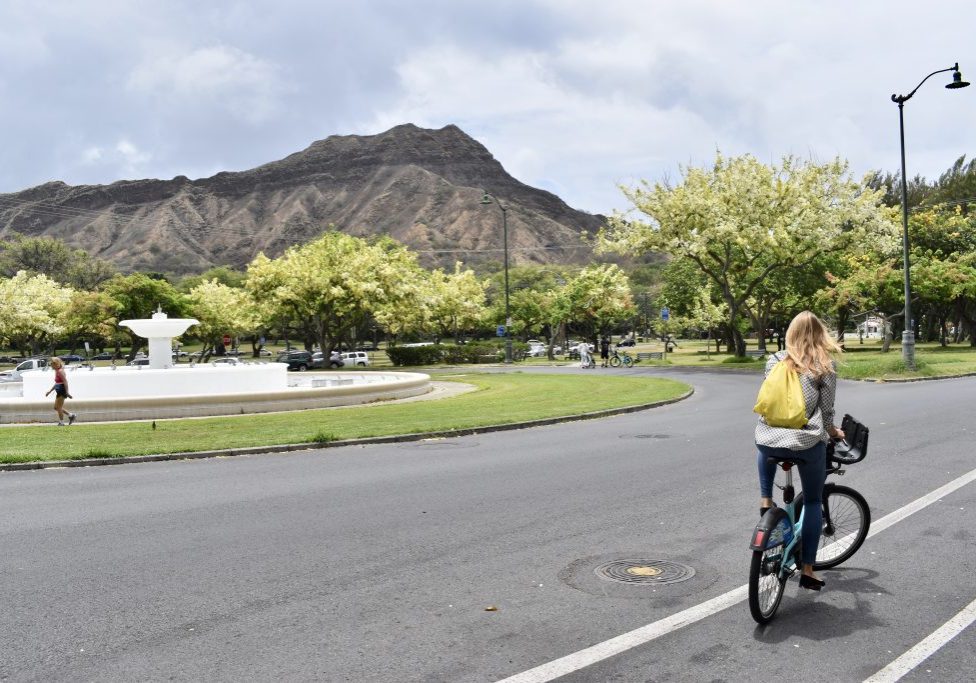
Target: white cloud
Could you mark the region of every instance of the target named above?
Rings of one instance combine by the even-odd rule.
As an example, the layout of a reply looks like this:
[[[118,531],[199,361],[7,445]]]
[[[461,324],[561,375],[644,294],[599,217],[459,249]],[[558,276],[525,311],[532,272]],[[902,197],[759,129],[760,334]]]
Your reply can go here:
[[[456,123],[487,145],[512,174],[528,184],[566,187],[566,201],[592,211],[606,211],[623,205],[616,183],[678,175],[680,165],[710,163],[717,148],[728,154],[752,153],[763,161],[775,161],[787,154],[826,160],[838,155],[851,159],[853,172],[897,168],[897,110],[888,97],[898,84],[907,91],[917,71],[921,79],[932,59],[951,62],[970,48],[962,16],[975,17],[969,6],[956,1],[945,13],[956,12],[951,23],[939,12],[914,18],[911,41],[898,39],[905,30],[892,3],[779,2],[723,3],[694,0],[684,3],[650,4],[609,0],[598,5],[580,0],[545,1],[562,21],[560,33],[550,42],[536,46],[469,45],[444,36],[441,42],[406,52],[396,70],[401,83],[398,99],[362,124],[371,133],[405,121],[434,126]],[[934,89],[911,111],[917,171],[932,178],[961,154],[976,152],[976,133],[961,125],[973,111],[972,98],[949,98]],[[938,115],[949,116],[960,135],[950,138]]]
[[[129,76],[128,87],[136,93],[151,96],[154,100],[174,106],[187,108],[216,106],[230,111],[234,116],[253,124],[268,120],[279,110],[279,96],[283,88],[280,73],[273,65],[238,48],[224,45],[216,45],[196,49],[182,53],[170,46],[160,47],[149,52]]]
[[[88,147],[83,150],[79,161],[80,165],[91,168],[110,168],[126,177],[142,177],[146,167],[152,162],[153,158],[152,154],[142,150],[126,138],[120,138],[113,144],[107,147],[93,146]]]

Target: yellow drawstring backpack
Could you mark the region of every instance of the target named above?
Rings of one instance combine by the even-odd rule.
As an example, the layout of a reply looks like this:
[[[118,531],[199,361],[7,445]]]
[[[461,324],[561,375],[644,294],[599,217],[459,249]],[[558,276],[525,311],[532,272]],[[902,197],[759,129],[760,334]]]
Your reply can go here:
[[[806,408],[798,373],[781,359],[772,369],[762,384],[753,411],[763,416],[767,424],[774,427],[801,428],[807,424]]]

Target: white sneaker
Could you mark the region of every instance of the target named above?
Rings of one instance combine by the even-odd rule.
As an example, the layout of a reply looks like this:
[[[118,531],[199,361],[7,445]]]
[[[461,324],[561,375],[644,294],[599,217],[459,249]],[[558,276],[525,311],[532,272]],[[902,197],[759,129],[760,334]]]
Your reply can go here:
[[[59,421],[57,424],[57,426],[66,426],[64,422],[63,421]]]

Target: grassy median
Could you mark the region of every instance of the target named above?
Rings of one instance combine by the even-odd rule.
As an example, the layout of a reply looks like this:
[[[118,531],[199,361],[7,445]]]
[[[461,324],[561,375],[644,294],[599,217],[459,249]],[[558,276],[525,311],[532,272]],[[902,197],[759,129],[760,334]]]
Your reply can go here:
[[[450,430],[520,422],[644,404],[678,397],[690,389],[688,385],[663,378],[526,374],[516,373],[452,375],[451,380],[474,385],[477,390],[448,399],[259,415],[157,421],[155,430],[149,422],[86,424],[80,422],[71,427],[41,426],[13,426],[0,429],[0,462],[46,461],[195,451],[314,442],[324,443],[344,439]]]
[[[967,344],[942,347],[936,342],[919,343],[916,347],[916,371],[906,371],[902,358],[900,345],[894,343],[886,354],[882,352],[880,341],[868,340],[862,344],[855,340],[847,340],[847,352],[839,357],[838,376],[847,379],[866,379],[885,380],[933,377],[948,377],[976,373],[976,349]],[[718,370],[747,369],[762,372],[766,360],[734,359],[730,353],[705,353],[705,342],[697,340],[678,340],[678,348],[667,356],[667,361],[644,361],[636,367],[649,367],[663,365],[674,367],[706,367]],[[629,352],[662,351],[662,346],[658,341],[637,346]],[[755,350],[755,340],[749,340],[748,350]],[[775,345],[770,345],[770,351],[775,350]]]

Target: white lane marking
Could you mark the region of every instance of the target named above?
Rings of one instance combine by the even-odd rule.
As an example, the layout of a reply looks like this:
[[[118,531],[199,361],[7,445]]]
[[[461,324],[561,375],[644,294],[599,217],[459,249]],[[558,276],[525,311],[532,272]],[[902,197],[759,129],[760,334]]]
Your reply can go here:
[[[864,683],[895,683],[973,623],[976,619],[976,599],[933,633],[885,667],[869,678],[865,679]]]
[[[748,585],[744,585],[717,597],[673,615],[576,652],[498,681],[498,683],[545,683],[646,643],[726,609],[746,599],[748,595]],[[976,479],[976,468],[926,495],[873,522],[868,537],[871,537]]]

